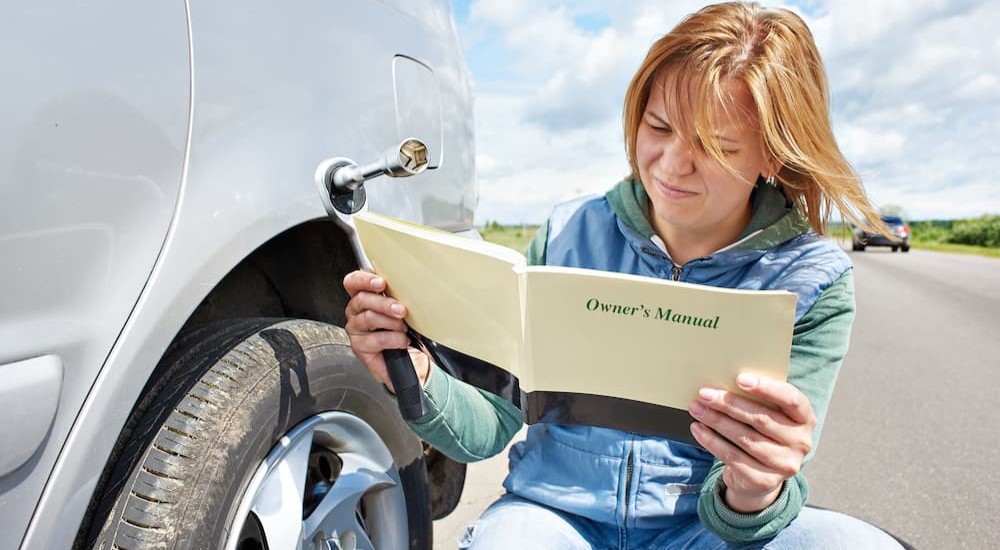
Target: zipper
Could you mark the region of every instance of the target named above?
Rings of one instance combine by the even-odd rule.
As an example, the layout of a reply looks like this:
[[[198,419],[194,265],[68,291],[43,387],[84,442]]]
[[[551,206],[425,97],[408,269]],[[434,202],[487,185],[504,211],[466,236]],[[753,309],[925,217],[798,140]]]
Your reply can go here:
[[[630,448],[627,458],[626,475],[625,502],[623,518],[623,527],[627,529],[628,527],[628,512],[630,504],[631,490],[631,484],[634,466],[633,449]]]
[[[664,258],[671,263],[671,278],[675,281],[679,281],[681,276],[683,267],[676,264],[673,261],[665,251],[659,249],[655,250],[646,246],[642,246],[641,249],[643,253],[657,256]]]
[[[664,258],[671,262],[672,266],[671,271],[671,278],[675,281],[680,281],[683,267],[674,263],[661,240],[654,234],[650,239],[658,245],[656,250],[644,245],[641,248],[642,252],[648,254],[659,256]],[[695,261],[707,259],[716,254],[736,247],[750,240],[763,232],[763,230],[757,230],[743,238],[708,255],[693,259],[688,261],[687,264]]]

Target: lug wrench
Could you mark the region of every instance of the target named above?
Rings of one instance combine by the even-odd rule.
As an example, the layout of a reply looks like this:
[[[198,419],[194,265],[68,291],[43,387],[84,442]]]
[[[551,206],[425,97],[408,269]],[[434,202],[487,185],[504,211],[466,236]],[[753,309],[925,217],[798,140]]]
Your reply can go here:
[[[362,250],[353,221],[353,215],[366,208],[366,195],[364,184],[367,180],[383,175],[394,177],[406,177],[420,173],[427,167],[429,159],[427,145],[416,139],[410,138],[403,141],[397,146],[388,150],[373,162],[360,166],[349,158],[337,157],[324,160],[317,168],[315,176],[324,205],[330,217],[344,229],[362,269],[371,272],[372,266]],[[421,386],[412,362],[406,349],[387,349],[382,352],[402,417],[407,420],[418,420],[427,413]]]

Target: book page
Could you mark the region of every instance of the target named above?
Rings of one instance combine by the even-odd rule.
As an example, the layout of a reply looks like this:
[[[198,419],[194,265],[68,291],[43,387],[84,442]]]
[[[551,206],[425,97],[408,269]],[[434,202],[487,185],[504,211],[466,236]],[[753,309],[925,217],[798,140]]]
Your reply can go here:
[[[610,396],[652,403],[684,410],[702,385],[737,391],[735,377],[743,371],[785,380],[790,352],[796,295],[783,291],[738,291],[636,276],[572,268],[535,266],[526,268],[526,315],[527,353],[533,374],[532,387],[523,387],[528,391],[556,391]]]
[[[446,346],[502,367],[518,375],[521,335],[521,310],[517,275],[513,268],[526,262],[523,256],[512,249],[397,220],[369,212],[354,216],[355,226],[364,251],[376,273],[386,278],[389,294],[407,306],[410,313],[405,320],[417,332]]]

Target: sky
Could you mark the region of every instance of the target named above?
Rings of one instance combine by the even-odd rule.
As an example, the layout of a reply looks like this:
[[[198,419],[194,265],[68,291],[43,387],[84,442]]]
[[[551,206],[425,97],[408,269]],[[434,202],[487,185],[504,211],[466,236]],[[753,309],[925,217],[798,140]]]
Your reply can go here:
[[[801,15],[811,28],[826,65],[832,93],[831,114],[839,146],[861,176],[875,206],[899,206],[912,219],[953,219],[1000,213],[1000,145],[1000,35],[994,30],[1000,21],[1000,2],[987,0],[800,0],[768,7],[786,7]],[[476,223],[540,223],[556,203],[583,194],[604,192],[628,173],[621,127],[622,101],[629,81],[652,42],[706,3],[681,0],[454,0],[455,17],[473,82],[479,193]]]

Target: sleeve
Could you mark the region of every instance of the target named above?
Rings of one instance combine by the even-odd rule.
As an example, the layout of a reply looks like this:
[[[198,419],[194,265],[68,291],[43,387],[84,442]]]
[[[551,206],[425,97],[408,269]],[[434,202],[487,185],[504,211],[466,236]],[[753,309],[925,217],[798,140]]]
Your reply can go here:
[[[432,365],[432,369],[424,390],[429,412],[420,419],[410,422],[410,426],[419,437],[454,460],[461,462],[472,462],[485,459],[495,455],[504,449],[522,425],[521,411],[504,399],[456,379],[436,365]]]
[[[548,232],[548,220],[537,229],[525,252],[526,257],[529,265],[544,265],[546,262],[546,248]]]
[[[809,400],[817,419],[817,425],[813,433],[813,446],[806,458],[807,462],[815,452],[839,370],[847,351],[855,312],[853,272],[848,270],[823,292],[818,300],[794,327],[788,381],[801,390]],[[698,507],[699,516],[706,527],[727,542],[749,542],[773,536],[782,530],[798,515],[808,498],[808,484],[802,472],[786,481],[776,501],[760,512],[745,514],[731,510],[723,499],[725,487],[722,477],[725,466],[717,460],[702,486]]]

